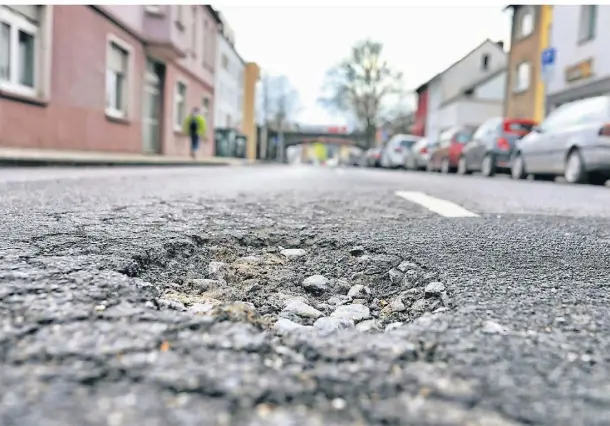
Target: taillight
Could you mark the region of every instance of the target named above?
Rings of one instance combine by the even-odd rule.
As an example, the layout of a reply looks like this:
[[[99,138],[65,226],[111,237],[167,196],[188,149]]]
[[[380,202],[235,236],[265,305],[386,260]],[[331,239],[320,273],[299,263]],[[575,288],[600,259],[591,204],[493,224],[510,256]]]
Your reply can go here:
[[[605,136],[610,137],[610,124],[606,124],[600,129],[599,134],[601,136]]]
[[[428,152],[427,147],[424,147],[420,149],[420,153],[422,154],[426,154]]]
[[[398,153],[399,153],[403,150],[402,149],[401,147],[398,147],[394,148],[394,151]]]
[[[504,138],[502,137],[497,140],[497,145],[498,149],[503,150],[501,151],[506,151],[510,149],[510,145],[508,141]]]

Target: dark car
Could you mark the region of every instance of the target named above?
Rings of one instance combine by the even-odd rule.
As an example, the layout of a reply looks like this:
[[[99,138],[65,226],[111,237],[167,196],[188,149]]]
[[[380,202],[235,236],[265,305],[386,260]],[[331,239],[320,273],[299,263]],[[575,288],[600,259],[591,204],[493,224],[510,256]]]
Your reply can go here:
[[[455,126],[441,133],[437,147],[431,152],[428,166],[428,171],[440,171],[444,173],[451,173],[457,170],[459,158],[461,157],[462,150],[466,143],[470,141],[475,130],[474,126]]]
[[[479,127],[474,134],[471,141],[466,144],[458,161],[458,174],[469,174],[475,171],[479,171],[485,176],[490,177],[497,173],[508,173],[511,169],[511,161],[517,140],[528,134],[538,124],[532,120],[526,119],[496,117],[488,120]]]
[[[370,148],[366,153],[366,163],[368,167],[381,167],[382,152],[382,148],[378,147],[374,147],[376,148]]]

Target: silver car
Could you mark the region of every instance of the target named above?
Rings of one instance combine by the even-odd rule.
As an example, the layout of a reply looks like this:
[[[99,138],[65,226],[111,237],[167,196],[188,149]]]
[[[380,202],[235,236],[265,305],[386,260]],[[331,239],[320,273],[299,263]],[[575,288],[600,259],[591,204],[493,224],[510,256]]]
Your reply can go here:
[[[429,148],[429,142],[427,138],[422,138],[415,143],[411,148],[406,156],[405,161],[405,168],[409,170],[425,170],[427,166],[430,153]]]
[[[603,186],[610,176],[610,96],[600,96],[572,102],[561,106],[550,113],[546,119],[518,142],[511,166],[511,176],[516,179],[522,179],[531,174],[538,180],[553,180],[557,176],[563,175],[568,183],[589,183]]]

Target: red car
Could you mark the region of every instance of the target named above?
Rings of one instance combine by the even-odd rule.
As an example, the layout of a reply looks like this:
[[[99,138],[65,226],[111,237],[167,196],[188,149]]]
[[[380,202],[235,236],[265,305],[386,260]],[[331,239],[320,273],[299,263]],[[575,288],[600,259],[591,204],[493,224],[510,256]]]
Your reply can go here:
[[[428,171],[440,171],[443,173],[454,173],[457,169],[459,160],[463,149],[466,143],[470,141],[476,129],[474,126],[457,126],[445,131],[441,133],[436,149],[431,154],[428,166]]]

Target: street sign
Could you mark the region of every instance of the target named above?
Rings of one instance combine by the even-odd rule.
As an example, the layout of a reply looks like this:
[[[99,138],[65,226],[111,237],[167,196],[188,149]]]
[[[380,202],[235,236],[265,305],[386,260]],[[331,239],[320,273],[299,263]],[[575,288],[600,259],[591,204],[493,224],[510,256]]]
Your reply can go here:
[[[548,82],[552,76],[555,65],[556,59],[556,48],[550,47],[542,51],[541,58],[541,64],[542,76],[544,80]]]

